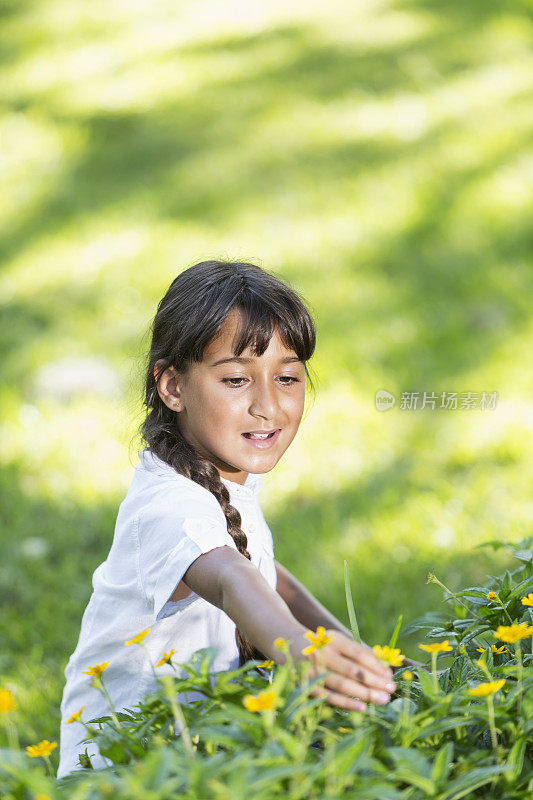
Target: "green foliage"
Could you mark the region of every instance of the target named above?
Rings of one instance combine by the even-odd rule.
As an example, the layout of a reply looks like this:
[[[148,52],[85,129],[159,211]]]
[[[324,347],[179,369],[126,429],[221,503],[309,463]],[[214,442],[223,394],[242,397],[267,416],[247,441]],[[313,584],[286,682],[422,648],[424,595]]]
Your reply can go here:
[[[531,607],[519,601],[533,589],[533,538],[507,545],[521,564],[483,585],[452,593],[445,589],[446,601],[464,599],[466,615],[428,613],[403,629],[425,633],[429,643],[446,635],[454,650],[437,654],[446,665],[434,677],[422,666],[396,669],[397,693],[387,706],[369,706],[366,712],[344,711],[310,695],[311,690],[326,674],[308,680],[309,661],[266,668],[255,660],[234,671],[211,672],[215,648],[197,650],[179,677],[172,664],[158,681],[157,688],[134,707],[118,714],[118,726],[110,716],[86,722],[87,736],[114,765],[93,771],[89,757],[80,750],[83,767],[53,784],[40,766],[13,747],[0,750],[0,794],[11,800],[25,800],[37,791],[55,800],[149,797],[153,800],[212,798],[248,800],[252,786],[254,799],[265,800],[280,796],[295,800],[344,797],[360,800],[472,800],[490,795],[491,800],[527,800],[533,788],[533,665],[531,633],[505,648],[505,652],[492,653],[495,629],[531,622]],[[468,690],[487,682],[505,679],[501,689],[485,697],[473,696]],[[175,696],[188,689],[201,692],[201,700],[177,708]],[[261,711],[248,710],[247,697],[266,697],[272,693]],[[394,645],[401,625],[397,624],[391,641]],[[493,591],[502,603],[486,597]],[[477,649],[485,649],[482,660]],[[480,615],[487,624],[479,626]]]

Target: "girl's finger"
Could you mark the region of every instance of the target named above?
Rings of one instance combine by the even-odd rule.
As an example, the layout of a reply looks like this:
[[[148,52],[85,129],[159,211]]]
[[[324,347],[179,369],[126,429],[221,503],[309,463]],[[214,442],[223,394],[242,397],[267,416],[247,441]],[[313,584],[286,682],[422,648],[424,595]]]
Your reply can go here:
[[[310,694],[317,697],[321,697],[326,700],[328,704],[349,710],[364,711],[366,707],[365,703],[360,700],[341,694],[325,690],[323,687],[315,687]]]
[[[387,696],[396,688],[394,683],[386,672],[376,673],[367,668],[362,666],[360,661],[356,662],[344,657],[338,650],[330,649],[327,654],[327,664],[326,660],[326,654],[317,649],[310,657],[314,664],[312,671],[312,677],[327,671],[349,681],[352,688],[356,685],[363,691],[373,691],[377,693],[387,693],[386,700],[381,701],[385,702],[391,699]],[[364,699],[372,699],[373,702],[381,702],[371,698],[365,695]],[[357,694],[350,690],[348,694]]]
[[[355,697],[370,702],[381,705],[388,703],[390,700],[390,696],[388,692],[372,688],[338,674],[330,674],[325,680],[325,686],[350,697]]]
[[[355,667],[358,672],[372,673],[373,678],[373,682],[377,681],[384,689],[386,684],[392,684],[394,680],[392,671],[386,664],[377,658],[373,652],[368,648],[364,648],[354,642],[347,642],[346,646],[339,650],[344,660],[349,660],[352,666],[352,671]],[[367,683],[362,677],[358,676],[358,680],[362,680]],[[341,668],[340,672],[345,671]]]
[[[391,669],[384,662],[377,658],[371,649],[365,646],[359,645],[357,643],[348,641],[345,647],[341,647],[341,653],[352,660],[374,673],[381,678],[385,677],[389,681],[393,681],[393,674]]]
[[[389,678],[387,674],[377,674],[348,659],[342,657],[336,670],[337,673],[368,688],[383,692],[391,693],[397,687],[392,678]]]

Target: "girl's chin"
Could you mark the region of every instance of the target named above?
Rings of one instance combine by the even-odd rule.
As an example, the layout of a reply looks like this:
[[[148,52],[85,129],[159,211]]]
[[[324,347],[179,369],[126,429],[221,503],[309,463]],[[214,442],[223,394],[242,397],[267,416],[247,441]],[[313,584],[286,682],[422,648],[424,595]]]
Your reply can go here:
[[[271,471],[276,465],[280,457],[278,453],[275,457],[273,453],[269,458],[266,454],[258,454],[255,458],[251,457],[226,465],[226,468],[222,470],[222,474],[230,480],[235,481],[235,476],[240,472],[256,474],[265,474]],[[232,473],[232,469],[236,471]]]

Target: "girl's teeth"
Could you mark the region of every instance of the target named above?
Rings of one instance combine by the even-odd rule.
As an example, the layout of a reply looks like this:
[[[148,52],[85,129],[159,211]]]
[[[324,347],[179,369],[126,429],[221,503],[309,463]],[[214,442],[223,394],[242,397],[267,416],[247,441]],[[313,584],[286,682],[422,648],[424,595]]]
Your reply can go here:
[[[249,433],[246,435],[252,438],[263,439],[271,437],[274,433],[266,434],[255,434]]]

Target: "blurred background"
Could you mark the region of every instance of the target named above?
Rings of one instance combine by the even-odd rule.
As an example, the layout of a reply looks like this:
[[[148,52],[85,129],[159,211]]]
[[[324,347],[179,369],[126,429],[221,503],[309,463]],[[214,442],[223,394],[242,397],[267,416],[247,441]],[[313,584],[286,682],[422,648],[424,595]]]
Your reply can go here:
[[[91,574],[109,551],[119,504],[128,488],[141,446],[134,437],[141,418],[142,353],[149,347],[148,329],[159,299],[179,271],[206,258],[250,259],[284,278],[306,298],[317,323],[318,346],[311,364],[316,389],[297,437],[279,464],[263,480],[261,502],[274,538],[276,556],[345,624],[344,561],[348,563],[361,634],[369,644],[386,643],[400,612],[406,623],[428,610],[443,610],[442,590],[425,582],[429,570],[454,589],[478,582],[513,563],[500,552],[473,547],[491,539],[517,540],[531,533],[532,345],[533,73],[531,1],[525,0],[359,0],[242,2],[123,0],[3,0],[1,14],[0,79],[1,441],[0,682],[16,694],[21,745],[57,737],[64,667],[77,642],[82,614],[91,593]],[[374,397],[382,388],[396,395],[395,408],[380,413]],[[402,392],[421,392],[416,410],[399,407]],[[441,393],[458,392],[458,409],[438,408]],[[498,394],[495,408],[478,408],[482,392]],[[461,408],[461,394],[477,393],[477,408]],[[418,658],[416,642],[399,636],[403,651]],[[421,408],[423,392],[437,394],[436,408]]]

